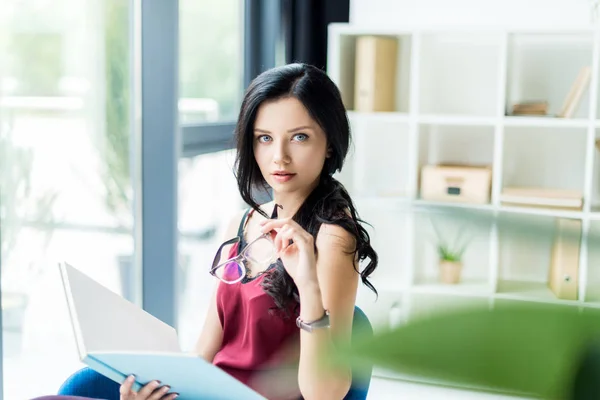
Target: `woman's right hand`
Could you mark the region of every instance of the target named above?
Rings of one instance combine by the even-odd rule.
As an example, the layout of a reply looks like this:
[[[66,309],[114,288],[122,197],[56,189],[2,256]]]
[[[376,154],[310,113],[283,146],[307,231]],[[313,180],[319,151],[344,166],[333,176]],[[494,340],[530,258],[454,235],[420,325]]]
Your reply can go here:
[[[178,395],[177,393],[168,394],[170,387],[168,386],[161,386],[158,381],[152,381],[144,386],[137,392],[133,391],[132,387],[135,381],[134,376],[129,376],[120,387],[120,400],[174,400]]]

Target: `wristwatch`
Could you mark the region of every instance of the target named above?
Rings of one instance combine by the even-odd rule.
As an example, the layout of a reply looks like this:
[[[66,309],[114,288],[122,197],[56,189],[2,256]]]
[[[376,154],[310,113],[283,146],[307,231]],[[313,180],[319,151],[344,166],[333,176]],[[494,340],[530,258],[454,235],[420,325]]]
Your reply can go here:
[[[312,332],[314,329],[323,328],[330,328],[329,310],[325,310],[324,315],[320,318],[316,320],[311,322],[307,322],[303,321],[300,317],[297,318],[296,323],[298,327],[308,332]]]

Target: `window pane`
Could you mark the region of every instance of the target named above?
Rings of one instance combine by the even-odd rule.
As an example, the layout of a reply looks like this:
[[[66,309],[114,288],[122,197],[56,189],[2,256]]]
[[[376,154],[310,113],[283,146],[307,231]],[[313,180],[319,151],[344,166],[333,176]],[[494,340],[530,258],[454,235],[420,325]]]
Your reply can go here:
[[[186,350],[191,350],[195,344],[203,324],[211,295],[216,281],[208,272],[215,254],[225,235],[225,230],[233,215],[240,212],[245,206],[239,194],[232,169],[235,152],[231,150],[194,157],[193,159],[181,159],[179,167],[179,225],[181,233],[179,242],[180,262],[178,281],[180,285],[178,292],[179,297],[178,332],[182,347]]]
[[[242,94],[243,68],[243,0],[179,0],[180,30],[180,98],[179,103],[180,119],[182,123],[196,123],[234,120],[237,116]]]
[[[56,262],[67,261],[118,293],[129,296],[138,284],[130,278],[134,245],[132,232],[133,216],[131,209],[132,188],[129,172],[129,42],[130,18],[129,2],[120,0],[61,0],[52,2],[41,0],[2,0],[0,5],[0,196],[3,325],[4,399],[20,399],[55,393],[61,382],[82,365],[79,361]]]

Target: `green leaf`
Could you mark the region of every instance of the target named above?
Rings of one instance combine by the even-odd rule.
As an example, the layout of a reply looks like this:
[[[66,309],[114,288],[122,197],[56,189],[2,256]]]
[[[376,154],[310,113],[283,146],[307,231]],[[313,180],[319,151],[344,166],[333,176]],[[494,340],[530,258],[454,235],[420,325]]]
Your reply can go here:
[[[481,388],[511,392],[549,399],[567,398],[577,368],[584,352],[589,344],[600,337],[600,320],[598,316],[578,312],[569,307],[526,303],[517,303],[492,309],[471,307],[438,314],[430,318],[412,321],[395,329],[379,333],[371,337],[353,338],[352,348],[338,349],[334,354],[334,360],[358,366],[371,363],[391,370],[419,377]]]

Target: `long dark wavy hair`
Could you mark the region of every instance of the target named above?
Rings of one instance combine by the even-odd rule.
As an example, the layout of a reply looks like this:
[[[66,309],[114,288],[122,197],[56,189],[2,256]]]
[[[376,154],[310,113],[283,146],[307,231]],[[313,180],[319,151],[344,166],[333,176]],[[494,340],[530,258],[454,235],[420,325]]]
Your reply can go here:
[[[240,194],[244,201],[263,216],[268,217],[255,201],[255,194],[259,191],[268,188],[255,159],[253,150],[254,128],[257,111],[263,102],[282,98],[293,97],[300,101],[314,120],[318,123],[326,135],[330,157],[326,158],[318,186],[312,191],[292,219],[316,238],[322,223],[339,225],[354,236],[356,244],[354,254],[358,257],[359,263],[368,258],[369,262],[362,271],[357,270],[363,283],[377,294],[377,291],[368,279],[378,265],[378,255],[371,245],[369,235],[364,227],[351,198],[344,186],[332,176],[337,171],[341,171],[351,140],[350,128],[346,112],[338,88],[322,70],[306,64],[295,63],[267,70],[253,80],[245,93],[235,131],[237,154],[235,162],[235,173]],[[297,288],[293,280],[285,270],[279,261],[277,266],[269,271],[262,282],[263,289],[273,298],[276,305],[280,310],[289,311],[299,303]]]

